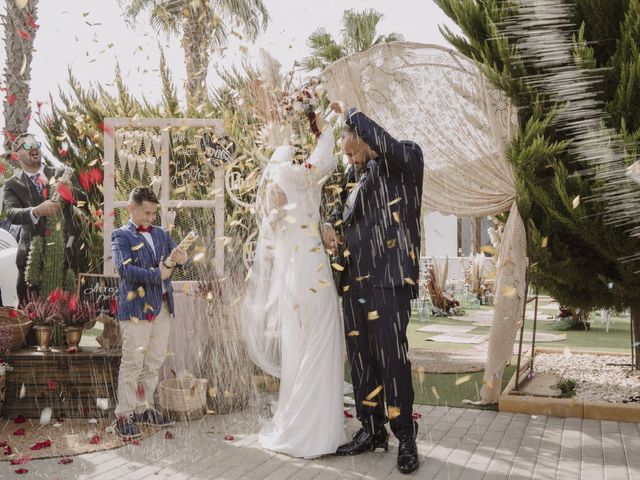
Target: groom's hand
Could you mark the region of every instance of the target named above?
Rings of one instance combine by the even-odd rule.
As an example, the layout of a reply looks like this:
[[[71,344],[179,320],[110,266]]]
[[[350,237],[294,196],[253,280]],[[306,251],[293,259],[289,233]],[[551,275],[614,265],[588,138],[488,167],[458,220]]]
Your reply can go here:
[[[329,108],[336,113],[342,115],[346,120],[347,111],[348,113],[348,108],[344,101],[334,101],[330,103]]]
[[[343,243],[333,227],[328,224],[324,224],[321,228],[321,235],[323,244],[325,249],[333,252],[337,251],[338,247]]]

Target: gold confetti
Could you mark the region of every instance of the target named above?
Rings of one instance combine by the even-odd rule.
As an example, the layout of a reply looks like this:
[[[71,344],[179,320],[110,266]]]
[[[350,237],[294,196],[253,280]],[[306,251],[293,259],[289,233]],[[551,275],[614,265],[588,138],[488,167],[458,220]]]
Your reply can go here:
[[[203,259],[205,255],[205,253],[204,252],[200,252],[196,254],[195,254],[192,261],[197,262]]]
[[[485,245],[481,247],[481,251],[486,254],[491,255],[495,255],[496,253],[496,251],[494,247],[490,245]]]
[[[416,284],[414,280],[408,277],[406,277],[405,279],[404,277],[404,282],[410,285],[414,285]]]
[[[542,238],[541,243],[541,248],[546,248],[548,244],[548,236],[547,238],[546,236]]]
[[[293,224],[297,222],[297,219],[295,217],[288,215],[283,219],[287,222],[291,224]]]
[[[131,301],[135,299],[137,294],[133,291],[129,291],[127,294],[127,301]]]
[[[350,287],[349,285],[345,285],[347,286],[343,286],[343,292],[345,292],[349,291]]]
[[[344,271],[344,267],[341,265],[337,263],[332,263],[332,267],[337,271]]]
[[[426,378],[426,376],[424,367],[419,367],[417,368],[418,378],[421,386],[423,384]]]
[[[468,382],[471,378],[471,376],[469,375],[465,375],[456,379],[455,384],[457,386],[464,383]]]
[[[144,308],[144,312],[151,311],[153,312],[154,310],[152,306],[150,304],[146,303],[145,302]]]
[[[138,295],[142,298],[145,296],[145,291],[143,287],[141,285],[137,290]]]
[[[321,252],[321,248],[319,247],[315,247],[310,250],[313,253],[317,253]]]
[[[393,420],[399,416],[401,412],[399,407],[392,406],[388,406],[388,416],[389,420]]]
[[[230,398],[234,396],[234,393],[229,391],[225,390],[223,395],[224,395],[225,398]]]
[[[393,218],[395,221],[395,222],[399,224],[400,222],[400,218],[398,212],[394,211],[392,214]]]
[[[377,402],[367,401],[368,400],[363,400],[362,403],[363,405],[372,407],[376,407],[378,404]]]
[[[131,320],[133,324],[137,324],[139,322],[139,318],[135,316],[131,316],[130,319]]]
[[[391,239],[387,241],[387,247],[390,248],[394,248],[396,246],[397,240],[395,239]]]
[[[380,385],[377,387],[371,392],[366,396],[366,400],[371,400],[375,397],[382,391],[383,387],[384,386]]]
[[[573,209],[576,209],[580,204],[580,196],[578,195],[573,199],[572,204]]]
[[[132,251],[136,251],[139,250],[144,247],[144,243],[142,242],[137,245],[133,246],[131,249]]]
[[[133,259],[129,258],[127,259],[122,262],[123,266],[126,265],[132,261],[132,260]]]
[[[321,279],[319,282],[319,288],[325,288],[330,286],[330,283],[325,279]]]
[[[360,336],[359,331],[355,330],[351,331],[346,335],[351,336]]]
[[[364,276],[360,276],[356,277],[356,281],[360,282],[361,281],[366,279],[370,277],[370,275],[362,275]]]
[[[368,320],[375,320],[379,318],[378,312],[374,310],[375,311],[368,312]]]
[[[401,201],[403,199],[400,197],[397,198],[387,204],[387,206],[391,206]]]
[[[343,256],[346,258],[350,256],[350,251],[347,249],[345,249],[343,253]]]
[[[437,390],[435,386],[432,386],[431,389],[432,393],[436,399],[437,400],[441,399],[440,398],[440,397]]]
[[[215,387],[210,387],[208,390],[209,397],[214,398],[217,396],[217,391]]]

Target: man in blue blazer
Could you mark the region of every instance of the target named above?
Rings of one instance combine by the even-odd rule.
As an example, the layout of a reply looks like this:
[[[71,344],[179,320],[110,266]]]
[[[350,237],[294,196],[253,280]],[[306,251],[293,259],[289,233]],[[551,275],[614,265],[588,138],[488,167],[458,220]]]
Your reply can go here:
[[[159,371],[165,359],[169,335],[171,319],[174,315],[173,290],[171,280],[172,269],[165,263],[170,256],[179,266],[187,262],[187,253],[178,249],[167,231],[152,224],[156,217],[159,201],[150,187],[136,187],[130,194],[128,208],[130,219],[127,224],[114,231],[112,235],[112,254],[114,264],[120,277],[117,319],[120,323],[123,341],[118,383],[118,404],[115,410],[116,418],[116,429],[122,437],[133,438],[141,436],[136,422],[157,425],[166,425],[173,423],[154,408],[153,395],[159,379]]]
[[[323,241],[326,248],[336,250],[340,243],[344,248],[339,257],[343,267],[339,283],[339,292],[342,296],[347,350],[356,400],[357,417],[363,425],[350,442],[338,448],[336,455],[353,455],[388,447],[385,423],[389,420],[392,431],[399,441],[397,466],[402,473],[410,473],[420,467],[416,443],[417,425],[412,416],[414,394],[413,390],[406,332],[411,314],[410,301],[418,295],[421,205],[424,164],[421,148],[413,142],[396,140],[379,125],[354,108],[348,109],[340,102],[332,102],[331,109],[345,116],[346,127],[341,146],[351,165],[342,194],[342,203],[329,223],[323,227]]]

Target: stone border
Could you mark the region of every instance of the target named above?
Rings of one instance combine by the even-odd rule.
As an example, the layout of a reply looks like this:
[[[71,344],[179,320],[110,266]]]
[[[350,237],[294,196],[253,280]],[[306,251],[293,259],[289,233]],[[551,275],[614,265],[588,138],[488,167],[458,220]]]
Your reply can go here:
[[[540,415],[562,417],[570,417],[599,420],[604,420],[628,422],[640,422],[640,404],[615,404],[606,402],[586,401],[573,398],[569,399],[562,398],[542,397],[527,395],[512,394],[515,384],[515,372],[499,398],[498,410],[502,412],[522,413],[530,415]],[[572,350],[572,353],[583,353],[597,355],[625,356],[618,352],[601,352],[585,350]],[[562,354],[564,350],[549,348],[536,348],[534,352],[545,353],[553,353]],[[527,371],[531,361],[531,356],[527,355],[521,365],[521,371]]]

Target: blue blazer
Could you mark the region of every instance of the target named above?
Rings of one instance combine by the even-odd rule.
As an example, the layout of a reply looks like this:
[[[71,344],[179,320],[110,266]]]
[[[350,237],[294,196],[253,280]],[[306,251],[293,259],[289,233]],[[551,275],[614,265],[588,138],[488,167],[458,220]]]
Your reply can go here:
[[[127,224],[113,231],[111,239],[112,245],[112,258],[117,271],[120,276],[117,320],[130,320],[133,316],[140,320],[146,320],[150,315],[157,316],[160,312],[162,307],[163,283],[168,296],[169,311],[174,315],[174,303],[171,279],[161,280],[159,265],[162,258],[167,258],[176,245],[168,232],[158,226],[153,226],[151,234],[154,243],[155,251],[145,239],[143,234],[137,232],[134,223],[130,220]]]

